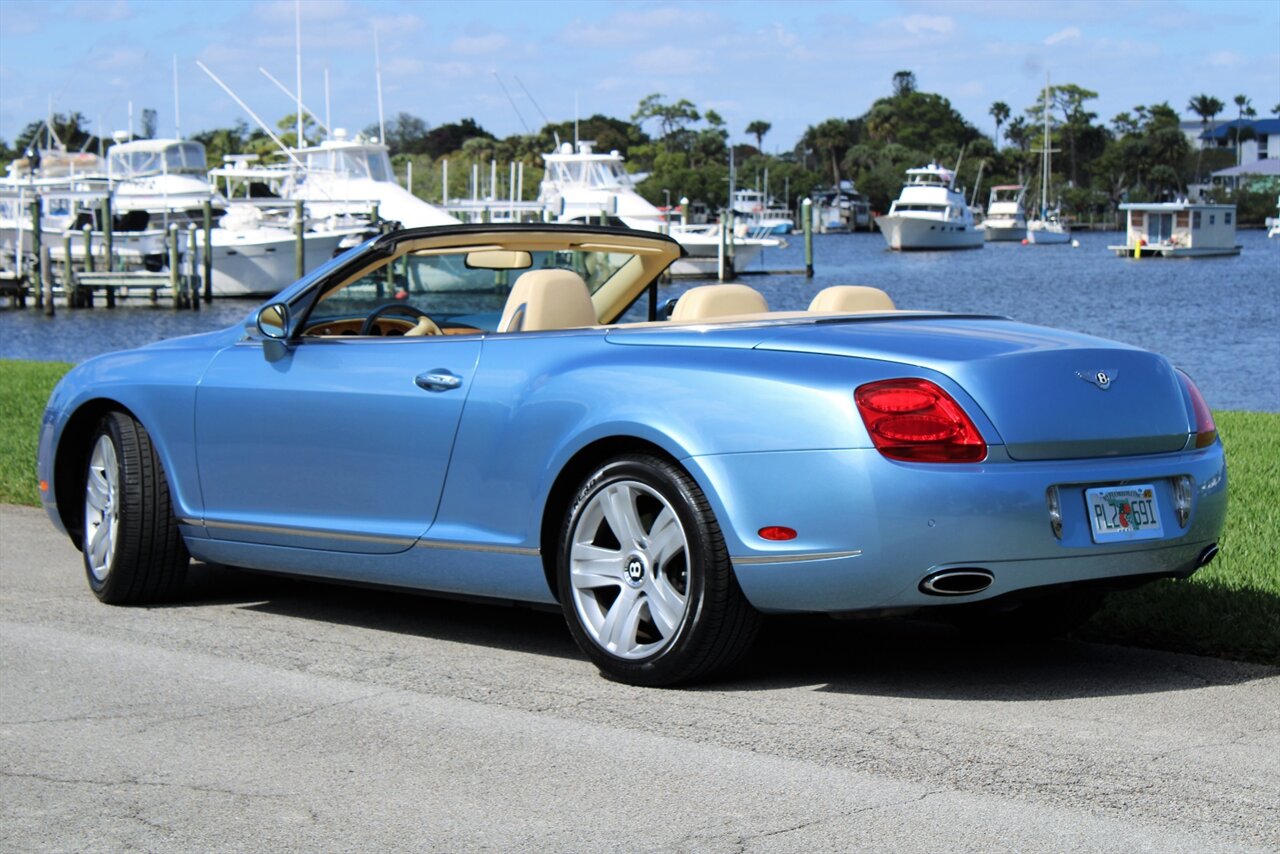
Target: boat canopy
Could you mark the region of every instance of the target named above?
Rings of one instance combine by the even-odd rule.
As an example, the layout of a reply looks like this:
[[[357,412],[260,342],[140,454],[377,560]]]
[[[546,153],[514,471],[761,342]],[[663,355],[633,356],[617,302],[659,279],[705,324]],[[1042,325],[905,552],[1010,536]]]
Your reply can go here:
[[[193,174],[204,175],[207,167],[205,149],[201,143],[190,141],[160,140],[140,140],[115,145],[108,151],[108,176],[115,180],[127,180],[160,174]]]
[[[937,164],[930,164],[925,167],[911,168],[906,171],[908,185],[945,186],[949,188],[954,181],[955,173]]]
[[[323,172],[350,179],[369,179],[381,182],[395,181],[388,152],[385,146],[352,144],[332,145],[322,144],[320,148],[305,149],[296,152],[310,173]]]

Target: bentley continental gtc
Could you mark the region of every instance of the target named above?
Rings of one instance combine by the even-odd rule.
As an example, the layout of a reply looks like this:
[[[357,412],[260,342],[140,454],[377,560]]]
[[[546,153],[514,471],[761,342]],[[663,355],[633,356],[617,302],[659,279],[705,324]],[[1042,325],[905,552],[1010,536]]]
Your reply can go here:
[[[1001,631],[1063,631],[1088,615],[1107,591],[1160,578],[1185,578],[1214,557],[1228,502],[1224,453],[1209,409],[1190,377],[1161,356],[1122,344],[1000,317],[900,310],[882,290],[852,285],[822,289],[805,311],[771,312],[758,291],[735,283],[694,287],[661,309],[656,298],[660,275],[681,255],[680,245],[661,235],[605,227],[472,225],[394,231],[368,241],[293,283],[235,327],[93,358],[72,370],[52,393],[39,435],[38,472],[46,513],[82,552],[89,588],[106,604],[143,604],[180,597],[190,560],[339,581],[561,607],[575,641],[606,676],[635,684],[664,685],[705,679],[742,659],[764,614],[809,612],[841,616],[917,612]]]

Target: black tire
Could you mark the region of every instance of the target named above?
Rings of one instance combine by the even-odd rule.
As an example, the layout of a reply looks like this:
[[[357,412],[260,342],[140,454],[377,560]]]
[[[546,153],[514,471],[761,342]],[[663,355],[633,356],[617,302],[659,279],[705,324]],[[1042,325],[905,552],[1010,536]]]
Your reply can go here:
[[[145,604],[173,600],[183,587],[190,556],[177,526],[165,474],[147,431],[133,418],[119,411],[105,414],[93,436],[86,466],[84,506],[85,524],[82,545],[87,580],[93,592],[103,603],[125,605]],[[104,471],[112,453],[117,470],[113,480]],[[104,485],[110,480],[114,481],[108,489]]]
[[[1104,593],[1096,590],[1066,590],[992,610],[981,609],[957,611],[951,618],[951,622],[973,636],[992,640],[1033,641],[1048,640],[1065,634],[1085,622],[1101,608],[1105,598]]]
[[[586,477],[566,511],[557,556],[557,587],[566,620],[576,642],[606,677],[633,685],[660,686],[703,680],[730,667],[751,647],[761,619],[738,587],[719,526],[702,491],[685,471],[668,460],[648,454],[630,454],[606,462]],[[612,530],[619,525],[607,517],[613,496],[632,509],[639,534],[629,546]],[[616,648],[610,649],[610,615],[625,602],[635,628],[623,630]],[[609,568],[584,572],[585,560],[573,569],[575,547],[603,556],[590,564]],[[684,608],[677,621],[672,605],[678,599]],[[621,572],[616,582],[609,580],[615,571]]]

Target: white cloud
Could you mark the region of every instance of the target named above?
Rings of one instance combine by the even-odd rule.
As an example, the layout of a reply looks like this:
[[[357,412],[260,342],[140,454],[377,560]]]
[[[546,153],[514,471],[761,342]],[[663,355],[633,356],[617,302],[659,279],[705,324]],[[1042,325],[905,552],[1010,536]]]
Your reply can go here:
[[[1213,67],[1224,68],[1230,68],[1240,66],[1246,63],[1244,58],[1233,51],[1224,50],[1214,52],[1208,55],[1205,60],[1205,64]]]
[[[501,52],[510,46],[511,40],[508,36],[497,33],[488,35],[476,36],[461,36],[453,40],[449,47],[450,52],[461,55],[478,56],[493,54]]]
[[[80,20],[89,20],[99,22],[121,21],[133,17],[133,11],[126,0],[94,0],[90,2],[84,0],[73,4],[70,11],[70,16]]]
[[[952,33],[956,28],[955,20],[947,16],[933,16],[916,14],[901,18],[899,22],[905,30],[913,35],[922,35],[927,34],[946,35]]]
[[[1081,37],[1081,31],[1076,27],[1072,26],[1055,33],[1044,39],[1044,45],[1054,45],[1066,41],[1078,41]]]
[[[144,50],[119,48],[110,51],[100,58],[95,60],[93,64],[100,70],[107,71],[125,71],[143,67],[147,61],[147,54]]]
[[[630,56],[629,65],[637,72],[656,77],[668,77],[710,73],[716,70],[709,51],[697,49],[683,49],[670,46],[663,46],[651,50],[638,52]]]

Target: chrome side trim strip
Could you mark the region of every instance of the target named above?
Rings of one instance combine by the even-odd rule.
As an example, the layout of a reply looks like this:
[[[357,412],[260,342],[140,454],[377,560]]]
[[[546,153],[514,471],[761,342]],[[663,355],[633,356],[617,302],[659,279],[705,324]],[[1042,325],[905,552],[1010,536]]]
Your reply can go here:
[[[730,557],[731,563],[743,565],[754,565],[801,562],[836,559],[861,556],[862,550],[840,552],[781,554]]]
[[[176,520],[179,525],[184,525],[194,527],[203,527],[204,524],[201,520],[188,518],[179,518]]]
[[[456,550],[515,555],[534,557],[539,557],[541,553],[539,548],[533,548],[485,545],[451,541],[431,540],[419,540],[416,545],[421,548],[429,548],[445,550]]]
[[[408,549],[415,541],[410,538],[380,536],[327,531],[314,529],[304,529],[281,526],[263,525],[217,521],[207,521],[203,524],[209,528],[214,528],[316,538],[398,545]]]
[[[200,522],[180,519],[184,524],[201,525],[212,528],[296,536],[303,536],[347,541],[399,545],[405,548],[413,546],[446,550],[456,550],[538,557],[541,553],[539,548],[531,548],[477,544],[438,540],[416,540],[398,537],[389,537],[277,526],[218,521]]]

